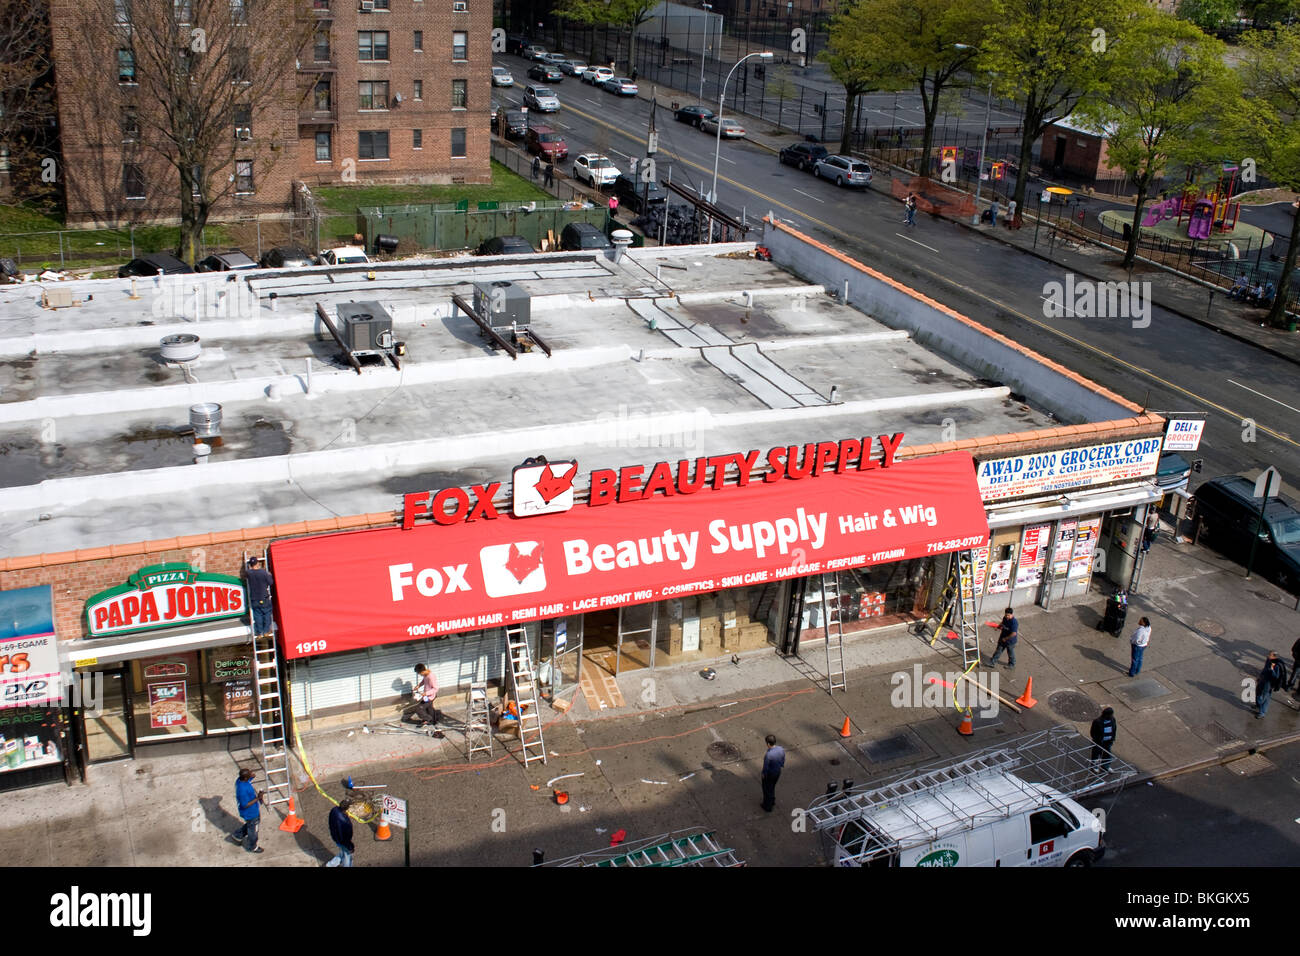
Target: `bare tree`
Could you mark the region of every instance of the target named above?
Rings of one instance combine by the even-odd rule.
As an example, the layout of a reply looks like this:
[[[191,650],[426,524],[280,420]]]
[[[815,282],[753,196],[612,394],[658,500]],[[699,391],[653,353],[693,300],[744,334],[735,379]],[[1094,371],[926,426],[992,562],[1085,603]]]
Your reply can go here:
[[[233,196],[255,192],[257,180],[279,162],[294,162],[297,104],[311,92],[298,90],[296,61],[315,32],[315,19],[303,0],[53,0],[70,202],[116,221],[153,218],[179,207],[180,230],[179,256],[192,264],[198,256],[203,228],[216,207]],[[142,180],[165,179],[151,184],[179,190],[171,203]]]
[[[48,0],[0,0],[0,149],[8,156],[11,170],[27,170],[31,175],[20,177],[28,187],[40,182],[40,173],[46,173],[45,183],[51,183],[56,173],[49,169],[41,170],[39,161],[49,144],[50,119],[53,109],[49,7]]]

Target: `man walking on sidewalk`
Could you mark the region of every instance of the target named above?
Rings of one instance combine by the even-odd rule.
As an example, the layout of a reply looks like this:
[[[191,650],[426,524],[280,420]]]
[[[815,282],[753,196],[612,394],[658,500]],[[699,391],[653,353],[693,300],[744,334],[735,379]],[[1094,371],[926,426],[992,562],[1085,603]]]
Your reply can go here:
[[[1090,759],[1094,772],[1105,772],[1109,770],[1113,759],[1113,746],[1117,732],[1117,724],[1115,720],[1113,708],[1107,707],[1091,724],[1090,735],[1094,745],[1091,752]]]
[[[231,841],[243,845],[247,837],[248,843],[246,848],[249,853],[262,853],[264,849],[258,846],[258,830],[260,822],[260,801],[263,795],[254,789],[252,781],[254,775],[252,769],[240,769],[236,783],[236,803],[239,814],[243,822],[243,826],[229,836]]]
[[[1149,619],[1144,616],[1139,620],[1139,625],[1130,637],[1131,649],[1131,662],[1128,677],[1134,677],[1140,674],[1144,653],[1150,641],[1151,628]]]
[[[777,744],[775,736],[769,733],[765,739],[767,749],[762,766],[761,777],[761,782],[763,794],[762,809],[768,812],[773,810],[775,803],[775,788],[784,766],[785,760],[785,750]]]
[[[536,181],[541,169],[540,157],[535,156],[531,165],[531,177],[533,181]]]
[[[1285,668],[1276,652],[1270,651],[1267,659],[1256,683],[1256,700],[1257,710],[1256,719],[1263,719],[1267,712],[1272,693],[1285,685],[1287,678]]]
[[[916,195],[910,192],[905,200],[905,224],[911,226],[915,226],[915,216],[917,205]]]
[[[353,842],[353,826],[348,814],[351,804],[350,799],[344,799],[329,812],[328,825],[331,838],[339,849],[339,853],[325,865],[331,867],[337,866],[352,867],[352,856],[355,850]]]
[[[1014,615],[1012,607],[1008,607],[1005,611],[1003,620],[999,626],[1000,630],[997,645],[993,654],[985,666],[992,667],[996,664],[998,658],[1004,650],[1008,653],[1008,669],[1015,669],[1015,646],[1018,641],[1018,622]]]

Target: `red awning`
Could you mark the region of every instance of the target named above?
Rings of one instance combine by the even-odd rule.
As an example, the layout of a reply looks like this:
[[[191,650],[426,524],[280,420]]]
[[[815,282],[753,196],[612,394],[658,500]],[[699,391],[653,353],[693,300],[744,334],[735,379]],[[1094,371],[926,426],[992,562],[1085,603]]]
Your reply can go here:
[[[821,475],[594,507],[583,504],[558,514],[333,534],[276,542],[270,550],[285,657],[291,659],[468,630],[497,627],[595,610],[976,548],[987,543],[988,527],[970,454],[956,453],[894,463],[888,468]]]

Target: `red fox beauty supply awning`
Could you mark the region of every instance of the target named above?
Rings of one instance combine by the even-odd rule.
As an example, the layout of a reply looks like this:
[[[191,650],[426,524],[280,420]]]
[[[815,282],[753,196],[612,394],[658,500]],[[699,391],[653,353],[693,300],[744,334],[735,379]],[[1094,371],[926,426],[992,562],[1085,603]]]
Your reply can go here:
[[[649,498],[601,507],[578,506],[561,513],[316,536],[273,543],[270,552],[286,658],[290,659],[351,650],[432,635],[494,627],[807,575],[923,557],[985,545],[989,532],[970,455],[954,453],[898,462],[887,468],[721,488],[698,494]]]

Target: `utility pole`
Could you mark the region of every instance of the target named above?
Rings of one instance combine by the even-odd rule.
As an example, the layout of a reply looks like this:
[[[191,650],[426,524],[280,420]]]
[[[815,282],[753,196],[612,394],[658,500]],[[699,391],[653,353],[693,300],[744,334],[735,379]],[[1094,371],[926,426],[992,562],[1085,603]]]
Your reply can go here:
[[[644,215],[648,213],[650,182],[656,178],[654,156],[657,151],[657,134],[655,122],[657,107],[657,87],[652,87],[652,105],[649,115],[647,136],[645,148],[645,157],[642,162],[640,172],[643,185],[643,202],[640,213]]]

